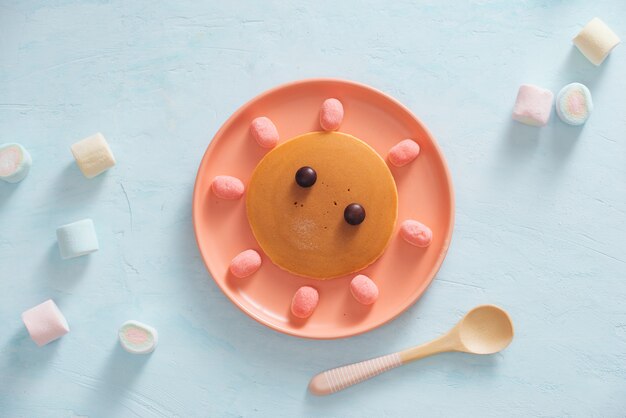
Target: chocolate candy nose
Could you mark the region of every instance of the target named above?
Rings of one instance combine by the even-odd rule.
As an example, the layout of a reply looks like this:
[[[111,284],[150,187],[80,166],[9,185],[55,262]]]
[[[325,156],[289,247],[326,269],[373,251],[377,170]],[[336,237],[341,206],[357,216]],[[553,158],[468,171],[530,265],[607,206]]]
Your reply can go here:
[[[344,211],[344,220],[351,225],[357,225],[361,224],[364,220],[366,215],[365,210],[360,204],[356,203],[352,203],[347,206]]]
[[[297,184],[302,187],[306,188],[310,187],[316,183],[317,177],[316,171],[312,168],[308,166],[304,166],[297,170],[295,177]]]

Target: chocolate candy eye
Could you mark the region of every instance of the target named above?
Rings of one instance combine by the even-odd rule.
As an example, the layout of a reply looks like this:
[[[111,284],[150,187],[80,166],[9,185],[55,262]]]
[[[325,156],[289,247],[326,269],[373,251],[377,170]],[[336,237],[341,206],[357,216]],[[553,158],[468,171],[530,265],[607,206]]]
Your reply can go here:
[[[352,203],[347,206],[344,211],[344,218],[347,223],[351,225],[357,225],[361,224],[364,220],[366,215],[365,210],[361,205],[356,203]]]
[[[306,188],[310,187],[316,183],[317,177],[316,171],[312,168],[308,166],[304,166],[297,170],[295,177],[297,184],[302,187]]]

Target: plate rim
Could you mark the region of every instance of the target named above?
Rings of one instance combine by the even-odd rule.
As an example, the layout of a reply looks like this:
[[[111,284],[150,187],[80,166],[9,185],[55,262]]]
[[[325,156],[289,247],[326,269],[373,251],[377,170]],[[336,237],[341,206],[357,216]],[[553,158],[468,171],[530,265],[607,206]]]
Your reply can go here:
[[[195,241],[201,257],[209,275],[224,295],[237,307],[249,317],[268,328],[280,333],[305,339],[320,340],[329,340],[347,338],[363,334],[388,324],[405,312],[418,301],[430,286],[441,268],[449,250],[455,226],[455,195],[451,172],[444,154],[435,137],[424,123],[407,107],[389,94],[363,83],[340,78],[321,77],[319,78],[307,78],[283,83],[263,91],[241,105],[228,118],[220,127],[213,136],[202,157],[195,177],[192,198],[192,219]],[[199,234],[196,219],[198,215],[200,195],[198,183],[203,169],[216,145],[215,139],[228,129],[249,106],[261,99],[278,91],[296,86],[316,83],[335,83],[344,84],[367,90],[381,96],[390,101],[403,110],[422,127],[428,136],[441,161],[449,193],[450,209],[448,225],[448,233],[444,240],[443,247],[425,282],[424,286],[410,298],[410,302],[406,303],[400,310],[381,322],[357,331],[330,335],[306,335],[306,332],[300,332],[279,326],[266,320],[250,310],[229,294],[215,277],[211,269],[199,240]],[[298,330],[306,330],[305,326]]]

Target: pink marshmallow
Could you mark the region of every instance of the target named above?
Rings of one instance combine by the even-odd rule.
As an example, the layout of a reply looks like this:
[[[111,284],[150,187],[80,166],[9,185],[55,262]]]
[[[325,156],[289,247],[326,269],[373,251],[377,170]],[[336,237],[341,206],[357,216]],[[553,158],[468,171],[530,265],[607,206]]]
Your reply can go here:
[[[272,121],[266,117],[257,117],[250,123],[250,131],[253,137],[260,146],[264,148],[272,148],[276,146],[279,140],[278,130]]]
[[[22,313],[22,319],[33,341],[40,347],[63,336],[69,332],[69,327],[65,318],[56,305],[53,300],[50,299]]]
[[[21,164],[22,156],[18,147],[14,146],[2,146],[0,149],[0,177],[8,177],[16,172]]]
[[[308,286],[303,286],[298,289],[294,295],[291,306],[291,311],[293,315],[299,318],[307,318],[312,315],[313,312],[317,306],[319,301],[319,294],[317,290]]]
[[[520,86],[514,107],[512,118],[517,121],[532,126],[545,126],[550,118],[553,100],[553,93],[550,91],[537,86],[525,84]]]
[[[328,131],[333,131],[338,130],[344,116],[344,111],[342,103],[337,99],[333,98],[329,98],[324,101],[321,107],[320,112],[320,124],[323,130]]]
[[[416,159],[420,152],[420,146],[416,142],[411,139],[405,139],[392,147],[389,151],[388,156],[390,163],[397,167],[401,167],[406,165]]]
[[[243,278],[251,275],[257,271],[261,267],[262,261],[261,257],[257,251],[250,249],[242,252],[233,258],[230,264],[229,269],[231,273],[235,276],[239,278]]]
[[[402,224],[400,229],[400,233],[404,240],[410,244],[419,247],[425,247],[429,246],[432,240],[432,232],[430,228],[423,224],[415,220],[405,220]]]
[[[220,175],[215,177],[212,181],[211,186],[213,192],[218,198],[230,200],[235,200],[241,198],[244,193],[245,188],[243,182],[239,179],[235,177],[229,176]]]
[[[379,290],[375,283],[368,277],[364,275],[358,275],[353,278],[350,284],[350,289],[352,294],[357,301],[362,304],[366,305],[370,305],[374,303],[377,299],[379,295]]]

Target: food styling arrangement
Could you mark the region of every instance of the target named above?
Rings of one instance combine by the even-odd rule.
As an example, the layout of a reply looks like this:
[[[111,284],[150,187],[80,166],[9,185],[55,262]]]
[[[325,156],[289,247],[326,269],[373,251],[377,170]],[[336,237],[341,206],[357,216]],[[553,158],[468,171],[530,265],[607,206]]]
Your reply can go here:
[[[323,340],[345,338],[365,333],[396,319],[419,299],[436,277],[451,244],[455,219],[455,201],[451,172],[434,133],[400,101],[368,85],[339,78],[311,78],[280,85],[251,99],[232,114],[212,138],[198,168],[191,201],[193,228],[199,253],[208,271],[207,280],[213,280],[228,299],[251,319],[292,338]],[[445,352],[458,352],[470,355],[494,355],[514,342],[514,317],[488,299],[467,312],[448,332],[427,322],[422,326],[442,334],[432,341],[382,356],[372,351],[370,359],[354,358],[353,362],[309,376],[308,395],[330,395],[410,362]],[[592,87],[575,81],[555,91],[521,81],[511,107],[513,121],[540,129],[547,124],[554,110],[561,123],[579,127],[591,119],[596,99],[599,111],[606,112]],[[25,306],[21,318],[33,343],[40,347],[90,330],[71,331],[73,317],[64,315],[59,306],[72,306],[71,294],[58,306],[50,296],[35,306]],[[124,163],[114,157],[116,140],[98,132],[73,144],[68,152],[84,177],[91,180]],[[55,228],[59,259],[68,260],[109,250],[99,243],[97,229],[108,227],[96,218],[83,218]],[[168,345],[168,332],[157,323],[146,324],[135,309],[122,324],[110,324],[127,356],[148,356],[156,350],[161,328],[161,345]],[[594,65],[600,67],[621,39],[598,17],[591,19],[573,38],[573,45]],[[38,180],[28,172],[42,155],[30,155],[27,144],[7,143],[0,146],[0,180],[27,190]]]

